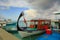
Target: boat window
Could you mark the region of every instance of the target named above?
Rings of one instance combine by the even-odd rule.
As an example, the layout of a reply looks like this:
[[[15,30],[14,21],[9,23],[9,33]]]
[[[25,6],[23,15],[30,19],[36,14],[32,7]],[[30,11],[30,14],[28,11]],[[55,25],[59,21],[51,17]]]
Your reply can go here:
[[[37,20],[35,23],[36,24],[38,24]]]

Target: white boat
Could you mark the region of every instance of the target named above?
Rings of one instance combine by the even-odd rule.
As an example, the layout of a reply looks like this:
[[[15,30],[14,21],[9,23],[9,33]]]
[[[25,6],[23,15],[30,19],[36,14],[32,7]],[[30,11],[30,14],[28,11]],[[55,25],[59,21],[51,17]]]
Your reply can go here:
[[[25,37],[27,37],[33,35],[41,34],[45,32],[46,31],[34,31],[30,33],[30,32],[18,31],[18,32],[22,38]]]
[[[6,22],[4,21],[0,21],[0,26],[6,26]]]
[[[23,16],[23,18],[24,18],[23,13],[23,11],[19,16],[17,22],[17,28],[18,32],[22,38],[25,37],[38,34],[44,33],[46,31],[43,30],[39,31],[41,30],[37,31],[30,32],[23,30],[25,31],[21,31],[24,29],[20,28],[24,26],[25,25],[21,26],[21,24],[19,28],[19,22],[22,23],[18,20]],[[27,23],[25,20],[25,18],[24,21],[26,24],[25,23],[26,26],[24,27],[30,27],[27,25],[29,22]],[[35,24],[33,23],[32,23],[33,25]]]

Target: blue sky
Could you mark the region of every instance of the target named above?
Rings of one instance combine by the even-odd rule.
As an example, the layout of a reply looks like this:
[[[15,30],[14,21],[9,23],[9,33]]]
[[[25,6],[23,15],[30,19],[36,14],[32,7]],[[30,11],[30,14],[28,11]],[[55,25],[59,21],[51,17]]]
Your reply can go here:
[[[60,12],[60,0],[0,0],[0,17],[2,15],[3,16],[7,19],[10,18],[8,19],[16,20],[16,19],[21,11],[29,9],[33,9],[33,11],[38,11],[35,13],[32,12],[32,14],[37,15],[35,14],[39,14],[35,17],[38,18],[40,17],[41,18],[47,19],[45,18],[50,19],[54,19],[54,12]],[[60,18],[60,17],[59,16],[59,18]]]
[[[28,9],[29,8],[23,7],[20,8],[16,7],[11,7],[7,9],[2,10],[4,9],[0,9],[0,15],[1,15],[5,18],[7,19],[11,19],[15,21],[15,19],[16,21],[18,17],[21,12]],[[0,8],[4,7],[3,6],[1,7],[0,5]]]
[[[24,2],[21,0],[0,0],[0,17],[4,17],[6,19],[11,19],[12,21],[16,21],[18,17],[21,12],[28,9],[29,8],[25,6],[26,4],[26,2]]]

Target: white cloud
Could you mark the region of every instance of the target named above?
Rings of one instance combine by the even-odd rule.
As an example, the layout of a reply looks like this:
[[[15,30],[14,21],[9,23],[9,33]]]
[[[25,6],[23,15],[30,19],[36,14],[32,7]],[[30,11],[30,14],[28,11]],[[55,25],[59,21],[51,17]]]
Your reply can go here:
[[[28,6],[28,3],[22,0],[8,0],[7,2],[3,2],[3,1],[0,2],[0,6],[7,6],[18,7],[24,7]]]
[[[25,13],[24,17],[28,20],[30,20],[34,18],[36,18],[37,14],[38,15],[36,10],[32,9],[28,9],[30,10],[25,10],[24,13]]]
[[[8,0],[7,2],[3,2],[2,1],[0,2],[0,6],[27,7],[33,9],[35,11],[36,9],[37,11],[36,14],[32,12],[32,15],[31,14],[27,14],[32,16],[32,15],[38,15],[38,17],[36,16],[36,18],[42,17],[41,18],[52,18],[54,13],[53,12],[55,12],[55,11],[60,11],[60,5],[59,5],[60,0]],[[34,18],[35,16],[33,16]],[[28,10],[29,11],[29,10]]]

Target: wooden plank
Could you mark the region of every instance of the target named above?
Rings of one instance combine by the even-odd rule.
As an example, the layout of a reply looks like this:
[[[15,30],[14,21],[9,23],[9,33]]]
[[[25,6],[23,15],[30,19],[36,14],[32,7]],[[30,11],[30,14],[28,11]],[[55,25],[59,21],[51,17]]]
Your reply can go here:
[[[4,29],[0,28],[0,40],[19,40],[19,39],[6,31]]]

